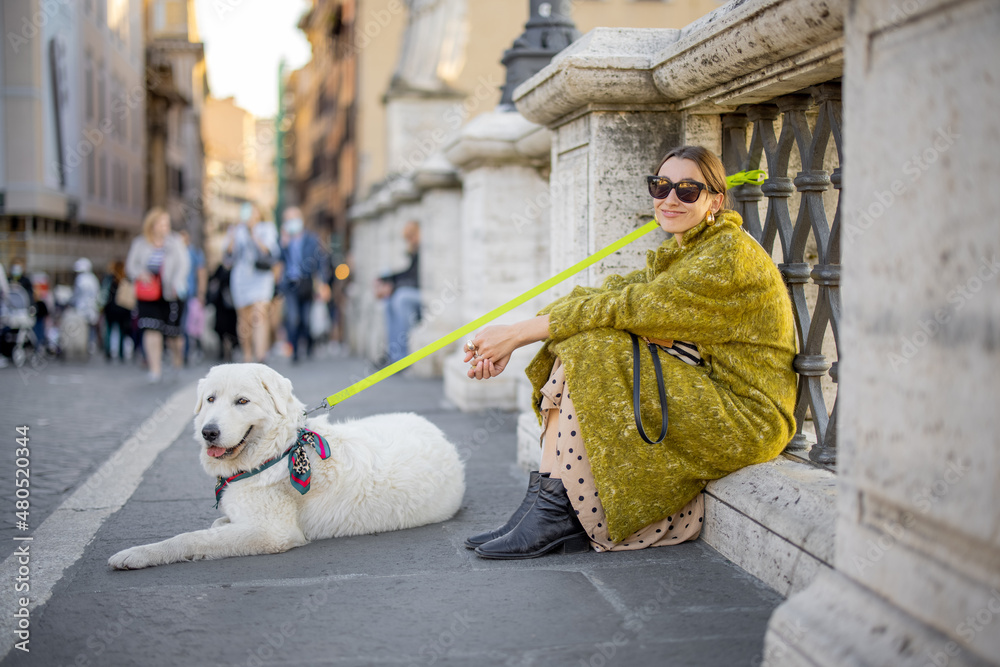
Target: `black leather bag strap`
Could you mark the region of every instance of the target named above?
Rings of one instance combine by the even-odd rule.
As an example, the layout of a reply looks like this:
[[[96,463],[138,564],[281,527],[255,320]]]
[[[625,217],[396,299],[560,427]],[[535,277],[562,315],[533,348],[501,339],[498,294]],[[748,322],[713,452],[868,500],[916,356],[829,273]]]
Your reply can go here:
[[[657,440],[650,440],[643,427],[640,411],[641,394],[640,389],[640,366],[639,362],[640,352],[639,339],[635,334],[628,332],[632,340],[633,356],[633,402],[635,422],[639,433],[645,442],[652,444],[658,444],[665,438],[668,426],[668,414],[664,381],[658,352],[654,344],[647,343],[651,354],[658,386],[659,399],[661,408],[662,422],[661,431]]]

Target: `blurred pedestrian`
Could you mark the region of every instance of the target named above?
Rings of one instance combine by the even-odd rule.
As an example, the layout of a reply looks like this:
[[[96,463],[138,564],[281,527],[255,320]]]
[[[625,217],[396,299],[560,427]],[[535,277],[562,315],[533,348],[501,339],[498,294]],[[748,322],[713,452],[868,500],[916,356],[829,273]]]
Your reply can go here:
[[[31,277],[30,281],[35,310],[35,324],[34,329],[35,337],[40,349],[50,354],[56,355],[58,351],[54,343],[57,338],[49,317],[54,310],[54,300],[49,285],[49,275],[44,272],[34,272]]]
[[[264,215],[258,205],[245,203],[241,211],[241,223],[230,230],[225,260],[231,267],[230,286],[234,305],[237,309],[239,342],[244,362],[264,362],[269,343],[270,327],[268,313],[268,307],[274,296],[275,288],[274,268],[280,255],[276,225],[272,222],[264,220]]]
[[[220,263],[208,281],[207,301],[215,308],[214,329],[219,339],[219,361],[232,361],[232,351],[239,345],[237,329],[237,312],[233,304],[230,283],[230,271],[224,263]]]
[[[419,263],[420,225],[415,221],[408,221],[403,229],[403,237],[406,243],[411,264],[403,271],[395,274],[384,276],[376,280],[375,289],[376,296],[385,300],[388,344],[387,363],[393,363],[407,356],[410,330],[420,318]]]
[[[123,307],[119,294],[122,284],[126,279],[124,262],[117,260],[110,263],[108,274],[103,278],[101,290],[105,325],[103,343],[105,358],[109,362],[116,358],[113,354],[113,343],[117,334],[117,359],[125,361],[124,345],[126,338],[131,338],[132,321],[131,308]]]
[[[72,306],[87,325],[87,352],[89,353],[99,338],[98,325],[100,310],[99,306],[100,284],[96,276],[93,272],[91,261],[85,257],[80,257],[74,264],[73,269],[76,274],[73,287]]]
[[[15,261],[11,266],[10,283],[19,285],[27,291],[29,295],[32,293],[32,285],[30,279],[25,273],[23,264],[19,261]]]
[[[171,231],[169,214],[163,208],[155,207],[148,212],[144,220],[142,234],[133,240],[126,262],[126,275],[135,282],[138,314],[138,326],[142,333],[142,344],[149,368],[149,381],[153,383],[161,381],[164,337],[171,348],[174,369],[179,369],[182,364],[183,343],[181,323],[185,301],[190,260],[180,236]]]
[[[188,299],[186,305],[183,318],[184,340],[184,365],[188,364],[192,340],[196,349],[196,355],[199,360],[202,356],[201,336],[204,326],[204,309],[206,301],[208,277],[204,252],[192,243],[189,231],[183,228],[179,233],[189,253],[190,265],[187,290]]]
[[[292,207],[285,211],[281,235],[287,239],[282,247],[281,258],[283,269],[280,290],[284,298],[284,322],[289,343],[292,347],[292,360],[295,364],[299,359],[299,341],[304,337],[306,341],[306,355],[311,358],[314,341],[310,331],[311,311],[317,285],[325,284],[327,259],[318,238],[310,231],[305,229],[300,209]]]

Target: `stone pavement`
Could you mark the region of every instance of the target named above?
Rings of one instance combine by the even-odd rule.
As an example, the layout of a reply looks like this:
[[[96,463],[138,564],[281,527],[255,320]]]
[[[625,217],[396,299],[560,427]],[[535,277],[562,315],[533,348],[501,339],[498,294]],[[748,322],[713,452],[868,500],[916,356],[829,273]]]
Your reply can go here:
[[[415,411],[437,424],[457,444],[466,460],[467,492],[461,511],[451,521],[399,532],[319,541],[283,554],[177,564],[130,572],[110,571],[105,561],[119,549],[210,526],[215,517],[212,480],[200,469],[189,425],[154,462],[122,509],[111,515],[54,586],[50,600],[32,612],[30,654],[11,649],[2,665],[567,665],[639,665],[746,666],[759,665],[767,619],[781,598],[700,541],[671,547],[619,553],[550,556],[528,561],[486,561],[461,546],[466,535],[500,524],[522,498],[528,476],[514,465],[516,414],[503,412],[460,413],[444,401],[441,382],[401,375],[343,402],[330,416],[335,420],[389,411]],[[89,377],[104,378],[103,370],[83,367],[81,391],[67,399],[70,418],[48,417],[68,447],[87,450],[95,465],[108,449],[91,443],[92,435],[72,427],[76,417],[119,434],[140,423],[139,405],[151,410],[164,399],[157,388],[146,394],[95,392]],[[310,405],[371,371],[359,361],[342,356],[293,367],[281,359],[273,366],[292,380],[298,397]],[[130,401],[129,416],[119,415],[119,400]],[[16,640],[4,636],[5,650]]]

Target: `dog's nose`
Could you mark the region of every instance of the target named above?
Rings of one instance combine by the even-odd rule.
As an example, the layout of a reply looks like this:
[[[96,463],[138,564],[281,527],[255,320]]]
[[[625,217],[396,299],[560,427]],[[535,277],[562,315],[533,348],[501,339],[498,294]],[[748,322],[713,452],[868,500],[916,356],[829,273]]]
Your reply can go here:
[[[213,442],[219,437],[220,431],[217,425],[213,424],[209,424],[204,426],[202,430],[202,434],[204,439],[209,442]]]

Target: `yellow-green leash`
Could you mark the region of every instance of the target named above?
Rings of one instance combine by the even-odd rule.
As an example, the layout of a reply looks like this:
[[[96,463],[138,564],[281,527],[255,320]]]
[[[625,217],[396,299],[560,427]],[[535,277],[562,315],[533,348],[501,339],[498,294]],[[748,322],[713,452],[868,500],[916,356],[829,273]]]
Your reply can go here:
[[[369,376],[332,395],[328,396],[317,406],[306,411],[306,415],[323,408],[332,408],[341,402],[402,370],[475,331],[573,275],[592,265],[660,226],[653,220],[585,259],[562,271],[540,284],[480,317]]]
[[[341,402],[421,360],[473,332],[573,275],[592,265],[660,226],[653,220],[606,247],[484,315],[369,376],[336,393],[326,397],[319,405],[306,411],[307,415],[321,409],[332,408]],[[761,183],[767,176],[761,169],[745,172],[740,172],[727,177],[727,187],[748,183]]]

